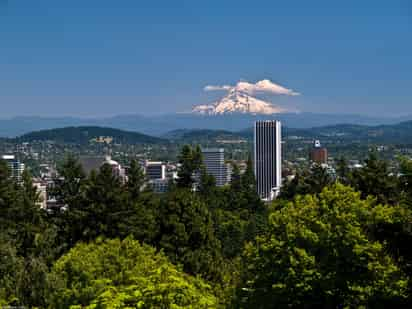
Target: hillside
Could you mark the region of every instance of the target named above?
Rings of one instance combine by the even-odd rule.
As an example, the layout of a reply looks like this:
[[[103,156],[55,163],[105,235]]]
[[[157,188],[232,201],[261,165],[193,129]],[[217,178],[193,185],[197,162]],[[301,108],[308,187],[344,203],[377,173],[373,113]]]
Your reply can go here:
[[[154,144],[174,142],[185,143],[198,143],[222,141],[241,141],[247,140],[251,141],[253,137],[253,130],[251,127],[240,131],[236,131],[204,129],[183,129],[173,130],[161,136],[161,138],[135,132],[105,127],[91,126],[78,126],[36,131],[25,134],[15,139],[20,142],[45,141],[49,140],[55,142],[77,144],[87,144],[91,142],[103,142],[102,137],[108,137],[111,143],[136,144]],[[375,126],[344,124],[315,127],[306,129],[294,128],[283,126],[282,133],[284,139],[322,139],[370,143],[412,144],[412,121],[407,121],[392,125],[383,125]]]
[[[314,128],[306,130],[317,136],[331,138],[329,139],[352,140],[367,142],[396,143],[407,144],[412,143],[412,121],[407,121],[392,125],[367,126],[361,125],[354,125],[346,124]]]
[[[15,139],[21,142],[46,141],[52,141],[61,143],[82,144],[87,144],[91,142],[103,142],[105,137],[110,143],[131,144],[148,144],[167,143],[167,140],[139,133],[104,127],[90,126],[82,126],[78,127],[68,127],[37,131],[25,134]]]
[[[240,133],[223,130],[193,129],[195,130],[183,129],[181,130],[176,130],[169,132],[161,137],[175,141],[186,142],[190,143],[194,142],[198,142],[215,140],[234,139],[238,139],[243,138]]]
[[[361,115],[298,113],[282,113],[275,115],[256,115],[240,113],[220,114],[210,116],[185,113],[171,114],[152,116],[130,115],[122,115],[106,118],[77,118],[63,117],[59,118],[37,117],[19,117],[8,119],[0,119],[0,137],[15,137],[35,131],[52,129],[57,128],[87,126],[106,127],[158,136],[173,130],[184,129],[196,130],[194,129],[225,130],[235,132],[251,127],[256,120],[265,120],[276,119],[280,120],[285,127],[294,128],[306,128],[326,126],[333,126],[337,124],[346,123],[362,125],[379,125],[383,124],[388,125],[396,124],[403,121],[412,119],[411,115],[399,118],[385,118],[384,116],[377,118],[373,118]]]
[[[294,139],[298,138],[311,139],[322,139],[346,141],[354,141],[368,143],[412,144],[412,121],[408,121],[392,125],[384,125],[374,126],[360,125],[344,124],[316,127],[306,129],[282,127],[282,131],[283,139]],[[195,141],[225,139],[245,139],[251,141],[253,138],[253,128],[249,127],[250,128],[235,132],[216,130],[177,130],[169,132],[165,137],[190,143]]]

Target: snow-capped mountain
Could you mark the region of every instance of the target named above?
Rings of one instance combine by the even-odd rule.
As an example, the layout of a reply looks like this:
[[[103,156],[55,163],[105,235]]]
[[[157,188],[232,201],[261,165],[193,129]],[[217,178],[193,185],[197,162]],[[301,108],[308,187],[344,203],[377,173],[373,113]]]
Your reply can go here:
[[[273,114],[286,112],[286,110],[263,100],[258,99],[250,95],[246,91],[242,91],[235,88],[229,90],[228,94],[218,101],[212,104],[208,105],[201,105],[195,106],[191,111],[196,114],[209,115],[218,115],[235,113],[252,114]]]

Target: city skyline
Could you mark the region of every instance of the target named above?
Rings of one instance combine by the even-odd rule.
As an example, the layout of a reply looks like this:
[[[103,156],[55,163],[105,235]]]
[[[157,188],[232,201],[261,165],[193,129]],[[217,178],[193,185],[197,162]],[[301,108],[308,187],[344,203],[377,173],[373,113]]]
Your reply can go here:
[[[214,103],[222,94],[203,90],[207,85],[233,85],[242,80],[253,83],[266,79],[300,93],[300,96],[278,96],[269,94],[267,99],[274,104],[314,113],[349,113],[376,116],[398,116],[412,113],[411,100],[412,41],[412,11],[410,1],[348,1],[339,3],[322,0],[309,2],[297,1],[261,1],[254,3],[243,1],[209,1],[204,3],[159,1],[155,3],[124,1],[120,4],[112,1],[72,1],[65,3],[44,0],[40,1],[3,1],[0,10],[0,101],[2,105],[2,117],[25,115],[103,117],[121,114],[151,114],[184,112],[196,105]]]

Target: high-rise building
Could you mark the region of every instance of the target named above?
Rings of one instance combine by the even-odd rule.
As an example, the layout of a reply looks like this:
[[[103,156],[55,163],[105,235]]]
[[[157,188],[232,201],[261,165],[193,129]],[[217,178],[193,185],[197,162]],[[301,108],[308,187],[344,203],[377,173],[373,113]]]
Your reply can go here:
[[[22,181],[22,177],[25,167],[24,163],[22,163],[13,155],[3,155],[1,158],[7,162],[10,171],[10,175],[17,183],[21,183]]]
[[[326,148],[321,146],[321,144],[319,140],[315,140],[314,143],[313,147],[310,152],[310,160],[315,163],[322,164],[327,164],[328,160],[328,153]]]
[[[145,168],[144,168],[146,176],[149,180],[165,179],[166,177],[166,166],[163,162],[151,161],[146,161],[145,164]]]
[[[282,178],[281,171],[281,125],[280,121],[271,120],[269,121],[256,121],[254,129],[254,168],[257,188],[257,192],[262,199],[269,201],[274,199],[278,194],[280,190]]]
[[[216,180],[216,186],[224,186],[230,182],[230,175],[228,167],[225,163],[224,154],[224,148],[210,148],[208,149],[202,149],[203,158],[203,162],[205,166],[207,173],[213,176]]]

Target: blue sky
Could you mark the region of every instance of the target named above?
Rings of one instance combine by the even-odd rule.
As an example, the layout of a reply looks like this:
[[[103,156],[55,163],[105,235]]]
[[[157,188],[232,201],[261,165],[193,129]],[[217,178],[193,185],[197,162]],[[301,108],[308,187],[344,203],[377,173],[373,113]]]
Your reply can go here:
[[[239,79],[254,82],[266,78],[299,92],[302,96],[286,98],[278,96],[270,96],[271,102],[311,112],[352,113],[395,116],[412,113],[412,5],[409,0],[375,0],[339,1],[323,0],[253,1],[209,0],[205,1],[81,0],[59,1],[53,0],[0,0],[0,95],[1,117],[24,115],[62,116],[67,115],[100,117],[121,114],[154,114],[187,111],[194,105],[213,102],[220,94],[202,91],[205,85],[235,84]]]

